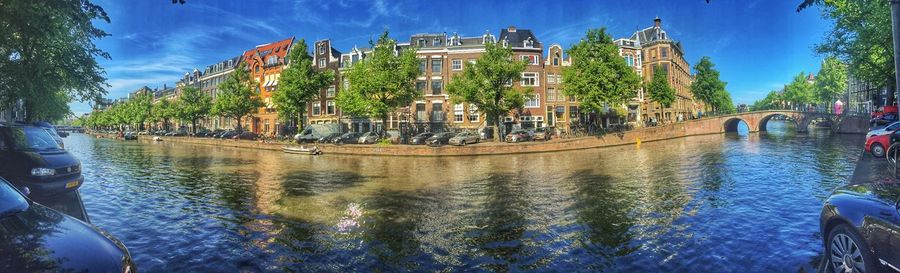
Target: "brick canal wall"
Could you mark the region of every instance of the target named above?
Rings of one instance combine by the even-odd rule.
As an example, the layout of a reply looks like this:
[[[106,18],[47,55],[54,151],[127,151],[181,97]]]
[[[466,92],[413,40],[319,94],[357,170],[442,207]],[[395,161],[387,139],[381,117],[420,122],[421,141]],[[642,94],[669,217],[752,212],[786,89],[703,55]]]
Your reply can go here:
[[[726,132],[726,124],[732,122],[737,118],[749,121],[752,133],[758,130],[753,130],[762,119],[781,112],[775,111],[758,112],[707,118],[634,130],[621,133],[613,133],[598,137],[585,137],[569,139],[555,139],[545,142],[505,143],[482,143],[465,146],[451,146],[433,147],[418,145],[359,145],[351,144],[343,145],[321,144],[311,144],[317,146],[326,154],[393,156],[454,156],[495,155],[529,153],[553,152],[627,145],[632,145],[638,142],[650,142],[698,135],[717,134]],[[248,148],[279,151],[286,143],[264,143],[256,141],[212,139],[208,138],[178,137],[162,137],[165,142],[198,144],[225,147]],[[865,132],[865,121],[844,122],[838,132],[852,133]],[[139,136],[141,141],[152,141],[153,136]]]

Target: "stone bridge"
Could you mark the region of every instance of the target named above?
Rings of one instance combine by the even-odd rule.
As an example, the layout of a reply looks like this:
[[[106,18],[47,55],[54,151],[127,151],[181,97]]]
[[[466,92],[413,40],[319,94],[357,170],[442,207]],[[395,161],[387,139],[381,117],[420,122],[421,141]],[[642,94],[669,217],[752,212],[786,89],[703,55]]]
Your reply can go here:
[[[866,133],[868,130],[869,117],[857,115],[837,115],[829,113],[793,111],[789,110],[767,110],[763,111],[746,112],[729,115],[711,117],[687,122],[692,123],[710,133],[716,127],[720,128],[720,133],[731,132],[736,132],[740,122],[744,122],[749,128],[750,132],[766,131],[767,123],[774,118],[787,120],[795,123],[798,132],[807,132],[810,124],[814,122],[826,122],[834,132],[841,133]]]

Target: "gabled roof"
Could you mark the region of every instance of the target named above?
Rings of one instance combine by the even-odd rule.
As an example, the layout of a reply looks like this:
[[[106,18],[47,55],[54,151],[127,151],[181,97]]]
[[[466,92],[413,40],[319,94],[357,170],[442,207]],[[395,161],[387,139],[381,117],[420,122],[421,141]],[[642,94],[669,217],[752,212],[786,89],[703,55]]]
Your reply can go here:
[[[263,59],[270,54],[274,54],[280,58],[284,58],[287,54],[289,47],[293,44],[294,37],[290,37],[290,38],[270,43],[257,46],[254,49],[246,50],[242,56],[244,61],[250,61],[254,56],[258,56]]]
[[[511,47],[518,47],[520,48],[524,46],[524,41],[531,39],[533,42],[533,48],[542,48],[542,44],[540,42],[531,30],[527,29],[517,29],[512,26],[509,27],[501,30],[500,36],[498,41],[507,41]]]

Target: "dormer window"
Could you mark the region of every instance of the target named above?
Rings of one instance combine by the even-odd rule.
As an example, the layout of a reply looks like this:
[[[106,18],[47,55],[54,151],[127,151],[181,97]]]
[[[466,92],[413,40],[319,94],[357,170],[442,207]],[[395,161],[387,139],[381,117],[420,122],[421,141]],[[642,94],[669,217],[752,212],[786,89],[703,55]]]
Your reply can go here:
[[[532,48],[534,45],[534,41],[529,37],[528,39],[524,41],[524,47],[528,48]]]
[[[324,45],[320,45],[319,48],[319,54],[325,54],[325,49],[326,49]]]
[[[509,45],[508,46],[508,42],[507,40],[503,40],[502,42],[502,46],[504,47],[508,47]]]
[[[433,38],[432,43],[433,46],[441,46],[442,44],[442,40],[439,38]]]
[[[417,40],[417,46],[420,47],[425,47],[426,45],[426,40],[421,38]]]

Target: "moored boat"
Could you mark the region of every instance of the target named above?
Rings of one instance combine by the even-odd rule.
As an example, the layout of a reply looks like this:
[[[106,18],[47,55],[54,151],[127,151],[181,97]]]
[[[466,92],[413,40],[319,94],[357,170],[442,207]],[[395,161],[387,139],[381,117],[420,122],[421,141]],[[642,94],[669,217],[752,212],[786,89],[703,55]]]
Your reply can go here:
[[[316,146],[311,147],[301,146],[298,147],[294,146],[295,147],[287,146],[283,146],[282,151],[286,153],[298,154],[302,154],[317,155],[322,153],[320,149]]]

